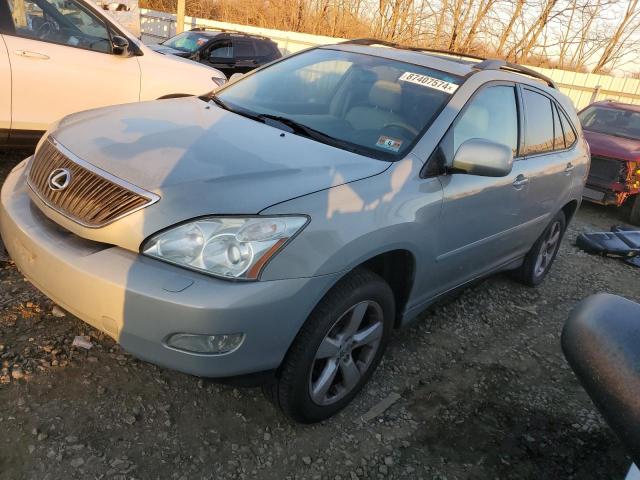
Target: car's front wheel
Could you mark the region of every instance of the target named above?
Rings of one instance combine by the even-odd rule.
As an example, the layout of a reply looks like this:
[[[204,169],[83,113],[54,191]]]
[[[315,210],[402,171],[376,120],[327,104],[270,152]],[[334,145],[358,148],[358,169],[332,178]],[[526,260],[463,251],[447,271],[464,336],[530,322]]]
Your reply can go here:
[[[349,403],[368,380],[380,362],[392,329],[395,307],[393,293],[387,283],[378,274],[360,269],[352,272],[334,286],[317,306],[303,326],[288,353],[274,382],[264,387],[266,395],[291,418],[300,422],[309,423],[321,421],[335,414]]]

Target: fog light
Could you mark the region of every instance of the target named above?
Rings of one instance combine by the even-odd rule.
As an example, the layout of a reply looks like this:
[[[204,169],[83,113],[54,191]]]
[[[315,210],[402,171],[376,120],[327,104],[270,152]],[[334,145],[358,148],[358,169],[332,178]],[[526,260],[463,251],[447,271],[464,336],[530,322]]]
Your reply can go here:
[[[244,338],[244,334],[240,333],[235,334],[205,335],[181,333],[171,334],[167,341],[168,346],[181,350],[195,353],[214,354],[221,354],[228,353],[238,348],[241,344]]]

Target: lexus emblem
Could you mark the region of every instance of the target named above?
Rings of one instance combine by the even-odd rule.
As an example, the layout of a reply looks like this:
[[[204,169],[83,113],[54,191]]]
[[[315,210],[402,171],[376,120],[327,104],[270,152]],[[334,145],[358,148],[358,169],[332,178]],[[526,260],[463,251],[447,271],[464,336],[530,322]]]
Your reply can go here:
[[[48,178],[48,185],[50,189],[55,191],[59,191],[63,190],[68,187],[72,177],[71,173],[68,169],[64,168],[59,168],[52,171]]]

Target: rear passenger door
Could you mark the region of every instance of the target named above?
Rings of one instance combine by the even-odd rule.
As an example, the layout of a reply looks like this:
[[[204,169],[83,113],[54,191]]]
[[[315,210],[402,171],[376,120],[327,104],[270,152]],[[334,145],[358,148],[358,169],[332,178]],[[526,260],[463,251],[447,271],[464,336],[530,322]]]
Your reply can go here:
[[[233,49],[234,53],[234,73],[246,73],[256,68],[258,64],[256,57],[256,52],[253,40],[246,38],[232,38]]]
[[[521,91],[525,116],[524,142],[523,155],[524,173],[529,183],[529,194],[523,214],[527,221],[527,228],[530,245],[534,242],[548,224],[551,218],[570,200],[574,167],[572,160],[573,155],[571,151],[577,137],[566,119],[566,115],[552,97],[533,87],[522,86]],[[568,130],[566,136],[563,127],[563,120]]]
[[[487,177],[454,172],[439,176],[443,188],[442,224],[428,233],[438,238],[436,272],[428,272],[437,280],[440,293],[467,282],[506,264],[522,255],[526,247],[522,212],[527,202],[529,185],[525,181],[523,160],[520,156],[520,111],[516,86],[510,83],[500,83],[484,87],[471,98],[443,139],[437,151],[445,165],[451,165],[455,152],[464,141],[474,138],[485,139],[512,147],[515,159],[512,172],[504,177]]]

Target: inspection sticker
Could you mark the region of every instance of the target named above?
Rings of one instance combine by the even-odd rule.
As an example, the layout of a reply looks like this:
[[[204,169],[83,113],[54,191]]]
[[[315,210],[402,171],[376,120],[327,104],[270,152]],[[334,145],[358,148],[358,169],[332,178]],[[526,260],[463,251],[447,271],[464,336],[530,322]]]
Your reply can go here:
[[[404,72],[399,78],[399,80],[417,84],[444,92],[452,95],[457,89],[459,85],[449,82],[425,75],[409,72]]]
[[[376,144],[376,146],[395,152],[398,152],[403,142],[400,140],[385,136],[380,136]]]

